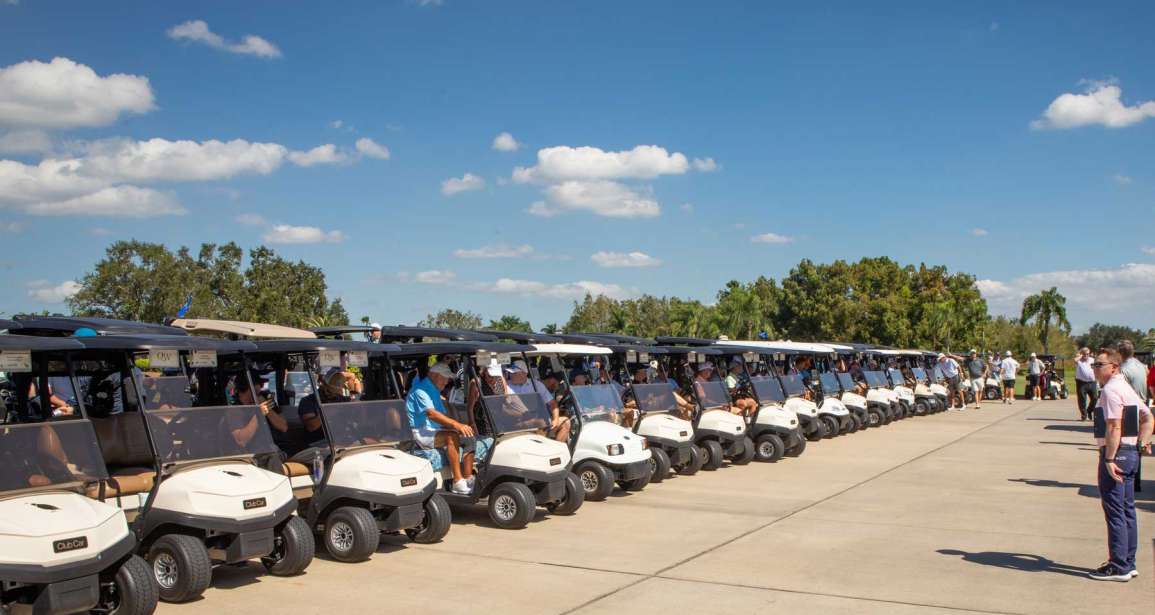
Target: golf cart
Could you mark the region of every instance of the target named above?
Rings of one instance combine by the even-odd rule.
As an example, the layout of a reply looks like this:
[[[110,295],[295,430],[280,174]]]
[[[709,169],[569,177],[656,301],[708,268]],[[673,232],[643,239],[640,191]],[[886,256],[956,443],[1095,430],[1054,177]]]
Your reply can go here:
[[[542,435],[550,427],[551,415],[538,392],[527,394],[506,393],[502,370],[510,365],[514,356],[524,359],[523,346],[490,342],[457,341],[404,344],[389,356],[395,368],[400,370],[403,389],[409,391],[428,375],[432,359],[445,363],[457,376],[449,385],[447,411],[456,420],[473,428],[478,437],[463,440],[463,452],[476,454],[476,472],[468,493],[455,493],[450,488],[451,468],[445,464],[446,455],[442,448],[412,449],[410,453],[428,458],[444,480],[441,494],[450,504],[471,505],[486,499],[490,519],[501,529],[521,529],[533,519],[537,506],[543,506],[553,514],[575,513],[584,500],[584,491],[578,479],[570,471],[570,452],[566,445]],[[475,448],[465,448],[466,440]],[[494,380],[486,382],[483,373]]]
[[[713,363],[723,355],[722,351],[711,347],[677,346],[663,346],[664,354],[658,355],[659,364],[664,363],[664,371],[672,376],[675,384],[681,391],[684,397],[689,397],[695,404],[691,419],[694,429],[694,442],[702,452],[702,469],[715,470],[721,467],[725,459],[736,465],[744,465],[753,460],[755,453],[753,440],[746,434],[748,430],[744,417],[732,412],[732,400]],[[707,379],[697,378],[706,368],[712,371]]]
[[[668,457],[659,463],[649,449],[645,438],[635,434],[623,425],[626,411],[618,389],[610,384],[573,384],[567,372],[572,369],[580,370],[594,358],[606,359],[612,351],[603,347],[563,343],[539,343],[532,346],[525,353],[530,358],[531,374],[536,371],[543,380],[548,374],[557,379],[563,394],[558,401],[569,415],[569,436],[567,440],[572,456],[573,472],[580,480],[587,500],[600,501],[609,497],[616,483],[627,491],[642,491],[657,471],[669,472]]]
[[[70,352],[83,348],[76,340],[0,335],[0,465],[0,517],[6,521],[0,536],[0,613],[71,613],[84,611],[151,615],[157,606],[158,590],[148,565],[136,552],[137,542],[121,509],[99,500],[99,491],[109,477],[83,400],[67,395],[75,387]],[[16,322],[0,320],[0,329],[15,330],[20,327]]]
[[[844,424],[849,427],[850,411],[840,403],[832,403],[821,409],[815,401],[807,398],[807,384],[798,373],[789,373],[795,370],[795,361],[799,356],[813,355],[817,352],[830,352],[829,348],[821,345],[786,342],[746,341],[721,341],[718,345],[739,344],[757,348],[760,354],[759,375],[778,379],[787,397],[783,407],[796,413],[806,439],[813,442],[840,434]]]
[[[492,334],[475,331],[456,329],[413,326],[386,326],[381,329],[381,343],[427,343],[449,341],[496,342],[498,338]]]
[[[274,431],[275,440],[290,460],[284,464],[299,502],[297,513],[320,535],[329,555],[341,562],[363,561],[377,550],[382,533],[404,533],[417,543],[433,543],[442,539],[451,527],[451,511],[438,491],[438,482],[429,461],[400,450],[412,437],[404,400],[398,396],[396,384],[384,353],[399,349],[396,345],[341,340],[299,339],[257,341],[252,357],[256,369],[268,383],[270,399],[286,423],[286,432]],[[351,376],[354,367],[364,376],[365,393],[351,395],[334,384]],[[314,423],[316,439],[311,438],[301,411]],[[317,374],[327,370],[325,382],[318,382]]]
[[[936,391],[928,376],[926,370],[922,367],[926,352],[915,350],[904,351],[905,355],[906,368],[909,373],[909,381],[913,383],[913,389],[915,400],[914,413],[920,416],[939,412],[945,409],[945,398],[947,394],[945,387],[941,388],[941,391]],[[943,394],[939,398],[939,392]]]
[[[1065,382],[1063,370],[1056,367],[1057,357],[1054,355],[1038,355],[1038,358],[1043,362],[1045,367],[1040,382],[1040,387],[1043,399],[1049,399],[1053,400],[1062,399],[1067,399],[1069,394],[1067,383]],[[1138,356],[1142,353],[1135,353]]]

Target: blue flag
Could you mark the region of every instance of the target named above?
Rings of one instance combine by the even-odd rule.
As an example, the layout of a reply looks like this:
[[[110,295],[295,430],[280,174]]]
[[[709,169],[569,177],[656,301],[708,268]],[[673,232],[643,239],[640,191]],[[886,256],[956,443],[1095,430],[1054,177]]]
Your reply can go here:
[[[192,302],[192,295],[190,294],[187,298],[185,303],[181,307],[178,311],[176,315],[177,318],[184,318],[191,306]]]

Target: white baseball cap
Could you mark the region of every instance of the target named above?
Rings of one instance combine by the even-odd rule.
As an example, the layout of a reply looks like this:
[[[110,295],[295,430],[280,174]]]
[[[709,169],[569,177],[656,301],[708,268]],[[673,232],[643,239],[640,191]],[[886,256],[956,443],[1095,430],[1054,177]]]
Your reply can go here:
[[[515,360],[510,366],[507,371],[511,373],[528,373],[528,369],[524,361],[520,360]]]
[[[698,372],[705,371],[712,371],[714,368],[714,364],[708,361],[707,362],[699,363],[697,369]]]
[[[1036,353],[1032,352],[1030,355],[1031,358],[1037,358],[1037,357]]]
[[[455,375],[448,365],[442,362],[438,362],[428,369],[430,374],[436,374],[446,378],[453,379]]]
[[[502,376],[502,369],[499,363],[494,359],[492,359],[486,368],[486,372],[490,377],[498,378]]]
[[[1008,350],[1005,352],[1005,356],[1007,357],[1011,357],[1012,355],[1012,351]]]
[[[382,326],[378,323],[374,322],[369,325],[371,329],[376,330],[381,330]]]

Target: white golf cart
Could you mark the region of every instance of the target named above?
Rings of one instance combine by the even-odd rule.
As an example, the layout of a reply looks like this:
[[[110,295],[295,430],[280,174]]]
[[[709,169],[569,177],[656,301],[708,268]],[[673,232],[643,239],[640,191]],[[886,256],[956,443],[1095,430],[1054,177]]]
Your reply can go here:
[[[718,470],[727,459],[734,465],[745,465],[754,459],[755,453],[754,443],[747,433],[748,427],[744,418],[732,411],[733,401],[714,364],[722,357],[723,351],[712,347],[664,345],[665,354],[659,355],[659,363],[664,363],[664,371],[672,376],[683,394],[693,400],[695,408],[692,420],[694,427],[694,442],[702,452],[702,470]],[[701,367],[711,366],[712,371],[708,380],[699,378]],[[672,342],[677,338],[665,338]]]

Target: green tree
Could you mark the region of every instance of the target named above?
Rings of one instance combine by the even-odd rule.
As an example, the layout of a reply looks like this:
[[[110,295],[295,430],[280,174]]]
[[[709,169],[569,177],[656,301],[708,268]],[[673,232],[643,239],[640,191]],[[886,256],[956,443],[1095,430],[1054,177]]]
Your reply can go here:
[[[1129,340],[1139,346],[1144,338],[1144,332],[1122,325],[1112,325],[1100,323],[1094,323],[1085,334],[1076,337],[1074,342],[1077,346],[1095,349],[1115,344],[1123,340]]]
[[[480,315],[469,311],[461,311],[449,308],[440,311],[435,314],[428,315],[418,323],[421,326],[439,328],[462,329],[478,329],[482,327],[482,319]]]
[[[1068,320],[1065,307],[1066,298],[1058,292],[1056,287],[1052,287],[1037,294],[1029,296],[1023,301],[1020,320],[1024,325],[1033,320],[1045,353],[1049,354],[1051,326],[1053,321],[1056,328],[1065,334],[1069,333],[1071,326]]]
[[[523,332],[529,333],[533,332],[532,326],[529,322],[514,315],[503,315],[498,320],[490,320],[488,328],[500,331]]]
[[[543,325],[541,332],[548,334],[556,334],[561,332],[560,327],[555,323],[550,323],[544,326]]]

